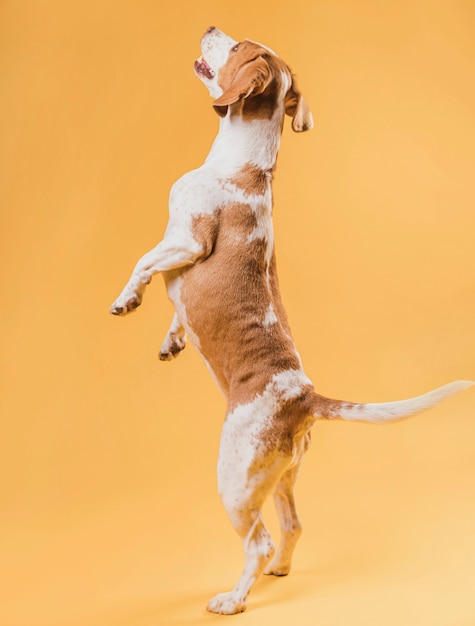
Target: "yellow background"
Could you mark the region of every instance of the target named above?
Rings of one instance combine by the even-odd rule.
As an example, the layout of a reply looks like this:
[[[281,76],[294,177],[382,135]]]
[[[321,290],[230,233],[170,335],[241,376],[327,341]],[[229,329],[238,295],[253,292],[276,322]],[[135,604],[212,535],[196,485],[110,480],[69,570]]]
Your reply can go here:
[[[236,38],[255,38],[276,49],[297,74],[314,114],[317,129],[302,135],[292,134],[287,121],[275,183],[275,227],[281,288],[304,366],[320,392],[334,397],[373,402],[411,396],[458,378],[475,378],[475,9],[472,1],[303,0],[294,3],[158,0],[4,0],[0,4],[1,293],[0,622],[2,626],[167,626],[169,624],[216,624],[219,619],[238,619],[243,625],[296,624],[303,626],[473,626],[475,624],[475,394],[469,390],[431,412],[395,426],[317,424],[297,491],[305,531],[289,578],[259,581],[241,618],[218,618],[203,611],[212,594],[232,587],[242,566],[241,546],[228,522],[215,489],[215,465],[225,403],[192,347],[174,363],[158,363],[156,355],[172,315],[160,277],[150,287],[141,310],[124,320],[107,314],[137,259],[161,237],[167,218],[168,187],[181,174],[203,162],[218,126],[207,92],[192,73],[205,27],[213,23]],[[277,524],[271,506],[265,509],[273,532]]]

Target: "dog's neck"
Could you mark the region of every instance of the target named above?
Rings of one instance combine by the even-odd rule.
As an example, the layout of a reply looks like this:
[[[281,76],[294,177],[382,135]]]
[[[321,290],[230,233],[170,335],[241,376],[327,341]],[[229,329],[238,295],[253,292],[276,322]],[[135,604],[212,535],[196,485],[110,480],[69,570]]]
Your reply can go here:
[[[227,115],[220,119],[220,129],[205,163],[215,166],[221,170],[236,170],[248,164],[253,164],[265,171],[273,171],[275,167],[280,144],[283,122],[283,112],[276,111],[271,119],[244,120],[241,115],[233,115],[228,111]]]

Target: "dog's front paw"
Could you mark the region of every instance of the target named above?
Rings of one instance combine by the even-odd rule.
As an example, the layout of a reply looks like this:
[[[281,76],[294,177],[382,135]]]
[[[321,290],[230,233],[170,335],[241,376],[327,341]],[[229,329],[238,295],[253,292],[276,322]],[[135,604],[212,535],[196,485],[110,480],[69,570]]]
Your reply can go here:
[[[124,293],[110,306],[110,311],[113,315],[122,316],[136,309],[141,304],[142,300],[142,295],[134,292],[129,293]]]
[[[226,615],[236,614],[242,612],[246,609],[246,602],[241,598],[237,598],[235,592],[225,592],[217,595],[209,601],[207,608],[209,612]]]
[[[161,361],[170,361],[177,357],[186,346],[186,339],[184,335],[180,336],[174,333],[169,333],[165,339],[160,349],[159,357]]]

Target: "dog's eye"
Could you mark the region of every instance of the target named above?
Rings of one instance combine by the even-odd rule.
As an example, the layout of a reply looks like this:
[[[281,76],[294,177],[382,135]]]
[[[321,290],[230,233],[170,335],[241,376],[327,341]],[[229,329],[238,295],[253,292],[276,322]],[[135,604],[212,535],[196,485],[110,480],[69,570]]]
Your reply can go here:
[[[237,51],[239,47],[239,43],[235,45],[232,49],[233,52],[237,52]]]

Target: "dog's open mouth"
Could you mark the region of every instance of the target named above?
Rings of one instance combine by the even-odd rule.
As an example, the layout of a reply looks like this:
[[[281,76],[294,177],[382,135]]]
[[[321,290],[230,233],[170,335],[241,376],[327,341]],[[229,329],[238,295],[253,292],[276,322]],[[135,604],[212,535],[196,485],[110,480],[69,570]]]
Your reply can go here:
[[[195,61],[194,68],[197,74],[201,75],[209,79],[214,79],[215,73],[204,59],[201,57]]]

